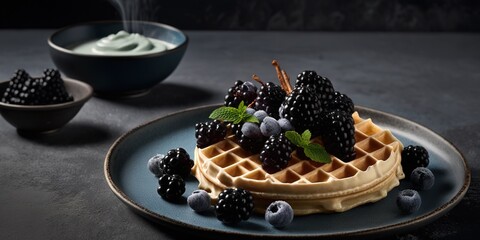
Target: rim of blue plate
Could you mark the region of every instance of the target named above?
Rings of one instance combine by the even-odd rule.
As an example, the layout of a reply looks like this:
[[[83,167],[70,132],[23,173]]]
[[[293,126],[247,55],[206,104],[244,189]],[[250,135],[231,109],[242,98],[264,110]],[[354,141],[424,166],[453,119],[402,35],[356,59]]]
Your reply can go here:
[[[268,235],[231,232],[205,228],[175,220],[155,213],[137,203],[126,195],[114,182],[111,175],[111,156],[116,149],[124,140],[137,131],[160,120],[180,115],[187,112],[222,106],[219,104],[207,105],[189,108],[161,116],[131,129],[118,138],[109,149],[106,155],[104,163],[104,174],[107,182],[110,188],[117,197],[125,204],[136,212],[145,217],[158,223],[171,227],[184,230],[188,228],[192,231],[200,232],[205,234],[212,233],[240,238],[286,238],[290,239],[319,238],[358,237],[370,235],[375,235],[386,234],[393,231],[400,231],[416,225],[421,225],[426,224],[440,217],[442,213],[451,209],[459,203],[468,190],[471,180],[471,172],[464,155],[460,152],[456,146],[432,130],[419,124],[399,116],[381,111],[361,106],[355,106],[356,109],[376,114],[381,114],[416,126],[425,131],[438,137],[447,144],[451,146],[461,158],[464,168],[464,182],[461,188],[450,201],[431,212],[414,218],[408,221],[364,230],[345,232],[341,232],[332,234],[296,235]]]

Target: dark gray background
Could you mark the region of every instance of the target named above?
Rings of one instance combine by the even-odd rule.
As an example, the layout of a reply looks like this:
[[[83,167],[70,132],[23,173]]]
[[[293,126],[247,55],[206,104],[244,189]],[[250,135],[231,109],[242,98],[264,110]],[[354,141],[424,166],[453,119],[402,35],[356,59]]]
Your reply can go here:
[[[0,117],[0,239],[177,239],[194,238],[147,221],[132,212],[115,197],[108,187],[103,175],[103,161],[109,148],[115,140],[130,129],[150,120],[185,108],[221,102],[227,89],[237,79],[248,80],[253,72],[265,79],[275,79],[270,63],[275,57],[292,76],[305,69],[314,69],[333,80],[337,89],[346,93],[358,104],[404,117],[430,128],[457,146],[471,167],[472,183],[464,199],[450,212],[433,223],[410,232],[389,236],[382,239],[476,239],[480,232],[480,160],[480,112],[478,108],[480,92],[480,37],[477,33],[480,29],[480,0],[344,0],[258,0],[177,0],[173,1],[160,1],[148,11],[150,19],[190,30],[234,30],[238,31],[186,31],[191,40],[186,55],[175,72],[163,83],[156,86],[150,94],[141,98],[114,100],[93,97],[69,124],[56,133],[37,137],[21,137],[4,119]],[[118,12],[108,0],[3,0],[0,9],[0,65],[0,81],[8,80],[16,69],[23,68],[35,75],[45,68],[54,67],[49,57],[46,40],[55,28],[86,21],[120,19]],[[240,30],[309,30],[305,31],[244,31]],[[50,28],[47,30],[32,30],[32,28]]]
[[[182,29],[263,30],[304,30],[363,31],[480,31],[480,1],[472,0],[176,0],[172,1],[156,0],[140,0],[144,7],[141,18],[170,24]],[[5,0],[0,7],[0,28],[56,28],[80,22],[98,20],[122,19],[120,15],[110,0]]]
[[[58,132],[40,137],[21,137],[4,119],[0,117],[0,239],[187,239],[184,234],[146,221],[128,209],[110,190],[103,175],[104,158],[109,148],[118,137],[142,123],[185,108],[222,102],[227,89],[238,79],[248,80],[254,72],[267,81],[275,81],[275,72],[270,63],[274,58],[279,60],[282,67],[292,76],[305,69],[313,69],[332,80],[336,89],[349,95],[357,104],[398,115],[428,127],[454,144],[463,153],[471,168],[472,183],[464,199],[450,212],[431,224],[404,234],[388,236],[382,239],[476,239],[480,232],[480,179],[480,112],[478,108],[480,92],[480,35],[468,33],[352,33],[299,32],[187,31],[190,41],[185,57],[172,75],[154,88],[150,94],[140,98],[117,100],[111,100],[93,97],[71,122]],[[0,80],[7,80],[16,69],[21,68],[38,75],[45,67],[53,67],[45,40],[54,30],[0,30]]]

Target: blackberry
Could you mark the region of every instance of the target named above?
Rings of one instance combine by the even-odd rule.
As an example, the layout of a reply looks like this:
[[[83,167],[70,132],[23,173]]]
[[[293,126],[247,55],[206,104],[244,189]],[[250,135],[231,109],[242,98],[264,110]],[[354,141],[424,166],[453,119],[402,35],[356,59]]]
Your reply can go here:
[[[427,167],[429,163],[429,154],[427,150],[422,146],[416,146],[410,145],[406,147],[402,151],[401,155],[402,159],[401,163],[402,165],[403,171],[407,179],[409,179],[412,172],[415,168],[420,167]]]
[[[291,158],[291,154],[295,148],[294,144],[289,141],[286,137],[284,133],[279,133],[281,134],[271,136],[265,143],[264,147],[260,154],[260,159],[262,163],[262,166],[264,170],[271,174],[281,170],[285,168],[288,164],[288,163]]]
[[[214,121],[205,122],[201,123],[197,123],[195,126],[195,131],[196,143],[197,147],[202,148],[209,146],[222,140],[225,138],[227,129],[225,124],[222,122],[218,120],[214,120]]]
[[[192,168],[194,164],[193,160],[191,160],[189,155],[184,148],[177,148],[176,149],[172,149],[168,151],[166,155],[161,159],[160,164],[160,168],[163,174],[168,174],[170,175],[175,174],[179,175],[184,178],[185,178],[189,175]]]
[[[59,71],[54,69],[46,69],[44,72],[44,77],[39,79],[44,81],[42,84],[44,87],[45,96],[44,101],[47,104],[56,104],[71,101],[73,101],[73,96],[69,95],[65,88],[63,80],[61,79],[61,75]]]
[[[319,75],[314,71],[305,71],[297,75],[297,79],[295,84],[295,88],[306,86],[312,88],[323,105],[325,105],[333,99],[334,93],[335,91],[331,82],[328,78]]]
[[[256,91],[256,87],[250,82],[244,82],[240,80],[237,80],[234,85],[235,86],[230,87],[225,98],[225,106],[234,107],[238,107],[239,103],[243,101],[246,106],[247,106],[256,99],[257,95]]]
[[[243,125],[241,124],[232,124],[231,127],[232,131],[234,134],[236,138],[237,142],[242,148],[243,149],[251,153],[255,154],[260,153],[260,152],[263,147],[266,140],[266,138],[262,136],[258,137],[247,137],[241,130]]]
[[[9,86],[5,91],[2,98],[2,102],[24,105],[40,105],[64,103],[64,102],[73,101],[73,97],[69,95],[65,88],[64,83],[58,70],[50,69],[46,69],[44,72],[44,76],[37,78],[30,77],[26,71],[22,69],[16,71],[9,84]]]
[[[352,100],[345,94],[343,94],[337,91],[334,92],[333,99],[329,102],[328,103],[327,108],[331,111],[337,109],[345,111],[348,114],[353,114],[354,110],[354,104]]]
[[[323,143],[325,148],[327,152],[346,162],[353,160],[357,156],[354,148],[355,142],[355,134],[354,121],[351,115],[343,111],[339,110],[335,110],[328,113],[322,117],[322,123],[321,125],[323,130],[322,137]]]
[[[262,84],[256,98],[255,103],[255,109],[260,110],[264,110],[270,116],[274,118],[278,119],[279,115],[278,110],[280,106],[284,100],[286,96],[286,92],[279,86],[271,82],[267,82],[266,84]]]
[[[185,183],[182,177],[176,174],[172,175],[168,174],[164,174],[164,175],[160,177],[158,181],[159,185],[157,189],[157,193],[164,199],[168,200],[169,201],[173,201],[179,198],[180,198],[185,191]]]
[[[27,72],[23,69],[18,69],[14,74],[10,80],[8,86],[5,90],[2,97],[1,101],[5,103],[14,104],[22,104],[22,105],[26,104],[26,99],[28,96],[25,92],[31,83],[30,80],[31,78]]]
[[[215,207],[215,213],[217,218],[222,222],[226,224],[236,224],[243,220],[247,220],[250,217],[254,207],[253,197],[249,191],[239,188],[227,188],[220,193],[218,197],[218,201]]]
[[[299,87],[290,92],[281,106],[280,117],[285,118],[290,121],[290,122],[297,132],[302,132],[309,129],[315,137],[317,131],[318,125],[320,119],[320,115],[323,111],[322,104],[314,93],[312,89],[308,87]]]

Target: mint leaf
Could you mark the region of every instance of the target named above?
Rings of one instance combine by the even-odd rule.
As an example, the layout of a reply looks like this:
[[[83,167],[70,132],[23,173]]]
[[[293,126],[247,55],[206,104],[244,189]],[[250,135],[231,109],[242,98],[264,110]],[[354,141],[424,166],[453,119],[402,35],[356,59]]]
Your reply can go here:
[[[259,120],[254,116],[249,114],[245,114],[247,115],[243,118],[243,122],[246,122],[259,123]]]
[[[241,101],[238,107],[238,112],[241,114],[246,113],[247,106],[245,106],[244,101]]]
[[[247,105],[246,107],[243,101],[239,104],[238,108],[233,107],[229,107],[223,106],[214,110],[210,115],[209,118],[212,119],[223,120],[221,121],[230,122],[237,124],[243,122],[252,122],[257,123],[259,122],[257,118],[250,114],[246,113]]]
[[[304,149],[304,151],[305,155],[313,161],[323,163],[330,163],[331,161],[331,157],[321,145],[314,143],[309,143]]]
[[[303,139],[301,135],[295,131],[287,131],[286,130],[285,135],[287,138],[289,140],[294,144],[299,147],[301,147],[305,144],[303,144]]]
[[[308,129],[304,131],[301,136],[302,138],[303,143],[309,143],[311,138],[311,133]]]
[[[301,135],[295,131],[285,131],[285,135],[291,142],[297,146],[302,148],[306,156],[313,161],[317,162],[326,163],[332,162],[330,156],[322,146],[316,143],[311,143],[311,133],[307,128]]]
[[[223,106],[214,110],[210,115],[209,117],[210,119],[214,119],[221,120],[227,122],[233,122],[237,120],[239,118],[238,113],[238,109],[237,109],[233,107],[227,107]]]

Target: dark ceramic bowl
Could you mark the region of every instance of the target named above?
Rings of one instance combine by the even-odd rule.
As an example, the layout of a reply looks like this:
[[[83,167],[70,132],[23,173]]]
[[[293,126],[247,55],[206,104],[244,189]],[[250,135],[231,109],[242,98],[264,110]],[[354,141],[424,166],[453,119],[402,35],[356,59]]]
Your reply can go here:
[[[41,133],[54,131],[62,127],[66,124],[77,114],[84,104],[86,102],[91,98],[93,91],[92,87],[83,82],[67,78],[63,78],[66,89],[75,99],[71,102],[58,104],[44,105],[34,105],[36,106],[11,104],[0,102],[0,113],[8,122],[16,128],[19,133]],[[0,82],[0,93],[3,94],[9,83],[7,82]]]
[[[66,76],[86,82],[92,86],[96,94],[106,96],[126,96],[139,95],[146,92],[154,86],[165,79],[176,69],[186,50],[188,43],[188,37],[181,31],[173,27],[163,24],[151,22],[135,22],[143,35],[165,41],[175,46],[171,49],[161,52],[130,56],[111,56],[75,53],[71,49],[75,46],[88,41],[96,40],[117,32],[123,29],[123,23],[119,21],[108,21],[106,22],[93,22],[76,25],[64,28],[52,34],[48,40],[51,58],[58,69]]]

